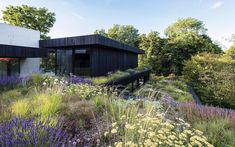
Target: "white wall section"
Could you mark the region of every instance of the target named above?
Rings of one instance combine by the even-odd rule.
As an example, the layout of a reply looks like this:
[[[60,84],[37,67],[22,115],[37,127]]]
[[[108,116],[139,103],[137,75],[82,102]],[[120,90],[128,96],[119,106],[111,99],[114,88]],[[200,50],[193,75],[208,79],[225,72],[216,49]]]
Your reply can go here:
[[[39,47],[40,33],[39,31],[18,27],[2,23],[0,23],[0,44],[11,45],[21,46],[30,47],[34,47],[38,48]],[[27,76],[33,74],[31,73],[39,72],[40,58],[27,58],[21,60],[21,64],[20,75],[23,76]]]

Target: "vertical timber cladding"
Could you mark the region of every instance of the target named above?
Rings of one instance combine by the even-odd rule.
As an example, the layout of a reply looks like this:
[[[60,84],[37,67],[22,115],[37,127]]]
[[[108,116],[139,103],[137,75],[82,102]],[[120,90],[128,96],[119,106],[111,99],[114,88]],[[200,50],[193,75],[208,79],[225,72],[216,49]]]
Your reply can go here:
[[[113,72],[117,70],[124,70],[137,67],[138,63],[138,54],[136,54],[131,52],[120,50],[115,49],[102,46],[98,45],[96,45],[92,47],[91,56],[91,62],[92,76],[100,76],[107,75],[108,72]]]

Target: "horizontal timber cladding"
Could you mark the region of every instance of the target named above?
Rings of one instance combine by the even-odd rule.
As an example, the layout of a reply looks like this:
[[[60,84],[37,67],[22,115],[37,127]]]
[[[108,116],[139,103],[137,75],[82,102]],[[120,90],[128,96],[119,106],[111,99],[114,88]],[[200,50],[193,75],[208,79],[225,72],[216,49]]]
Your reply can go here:
[[[18,46],[8,45],[4,45],[0,44],[0,57],[4,57],[19,58],[34,58],[47,57],[47,54],[48,52],[46,48],[36,48],[30,47]]]
[[[92,76],[100,76],[107,75],[108,72],[113,72],[117,70],[124,70],[137,67],[138,61],[138,54],[133,53],[131,52],[116,50],[112,50],[107,47],[97,45],[92,47],[91,56],[91,60]]]
[[[116,49],[122,51],[127,51],[132,52],[138,54],[144,54],[144,51],[138,48],[127,45],[109,38],[99,35],[87,35],[85,36],[69,37],[65,38],[61,38],[45,40],[40,40],[40,47],[50,48],[54,49],[52,48],[70,47],[77,47],[95,45],[100,45],[108,47],[111,49]]]

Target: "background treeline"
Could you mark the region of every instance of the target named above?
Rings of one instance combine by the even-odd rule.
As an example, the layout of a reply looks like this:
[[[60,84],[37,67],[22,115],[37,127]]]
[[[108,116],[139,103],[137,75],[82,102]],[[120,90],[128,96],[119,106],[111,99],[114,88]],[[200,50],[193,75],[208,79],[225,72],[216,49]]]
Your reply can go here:
[[[201,52],[222,53],[222,50],[220,46],[212,41],[212,39],[206,34],[207,30],[204,25],[203,22],[194,18],[187,18],[185,19],[179,19],[173,24],[166,28],[165,33],[166,38],[161,38],[158,31],[152,31],[148,34],[139,34],[137,29],[131,25],[115,25],[109,29],[107,32],[103,29],[95,31],[95,34],[99,34],[119,41],[145,50],[145,54],[140,56],[139,61],[139,66],[148,66],[152,68],[153,73],[160,75],[167,75],[173,73],[178,75],[182,73],[184,61],[185,61],[191,58],[191,56]]]
[[[203,22],[194,18],[188,18],[184,19],[179,19],[174,23],[165,29],[165,38],[160,37],[159,32],[153,31],[147,34],[139,34],[137,29],[131,25],[115,25],[106,31],[103,29],[95,31],[95,34],[99,34],[142,49],[145,50],[145,54],[139,56],[139,67],[148,67],[152,68],[152,72],[157,75],[162,75],[166,76],[173,73],[174,74],[182,77],[189,85],[193,87],[200,97],[203,103],[206,104],[230,108],[235,108],[235,44],[224,53],[220,45],[212,40],[207,34],[207,30]]]

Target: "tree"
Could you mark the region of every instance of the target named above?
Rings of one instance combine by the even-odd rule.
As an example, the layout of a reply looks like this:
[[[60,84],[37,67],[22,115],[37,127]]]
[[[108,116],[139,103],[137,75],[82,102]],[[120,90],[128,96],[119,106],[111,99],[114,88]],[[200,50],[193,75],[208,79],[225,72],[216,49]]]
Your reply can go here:
[[[139,48],[143,49],[145,52],[145,54],[141,55],[140,54],[139,61],[139,65],[142,66],[148,66],[152,67],[152,70],[156,73],[159,69],[160,66],[161,68],[159,61],[160,63],[159,57],[161,54],[163,44],[161,43],[163,42],[159,35],[159,33],[155,31],[153,31],[148,34],[149,35],[144,34],[140,35],[139,46]]]
[[[97,30],[93,33],[95,34],[102,35],[100,36],[108,37],[108,35],[105,31],[104,29],[99,29],[101,30]]]
[[[127,44],[131,46],[138,47],[139,38],[138,29],[134,28],[134,26],[130,25],[118,25],[116,24],[112,26],[114,27],[109,28],[107,34],[104,29],[98,30],[97,30],[93,33],[98,34],[99,34],[110,38],[121,42]]]
[[[169,68],[169,72],[174,72],[172,73],[180,74],[183,68],[183,62],[190,59],[192,55],[202,52],[221,53],[222,51],[219,45],[215,44],[211,39],[206,33],[207,29],[204,26],[203,22],[194,18],[188,18],[184,19],[180,19],[176,22],[168,27],[165,31],[165,33],[167,37],[167,45],[166,45],[164,50],[169,56],[170,64]]]
[[[48,9],[44,8],[38,8],[25,5],[21,5],[23,6],[9,6],[5,8],[7,9],[2,11],[3,15],[3,21],[9,24],[16,26],[23,27],[31,29],[40,31],[40,38],[42,39],[46,39],[50,37],[47,35],[54,24],[56,20],[55,15],[55,13],[49,12]],[[53,70],[55,65],[54,66],[55,60],[55,55],[50,53],[48,58],[43,58],[41,61],[41,67],[45,69],[43,70]]]
[[[3,17],[3,21],[12,25],[16,26],[23,27],[40,31],[41,35],[41,39],[45,39],[49,37],[47,35],[49,32],[51,27],[53,27],[55,20],[55,13],[49,12],[48,9],[44,8],[38,8],[25,5],[19,6],[11,6],[11,5],[5,8],[7,9],[2,11]]]

